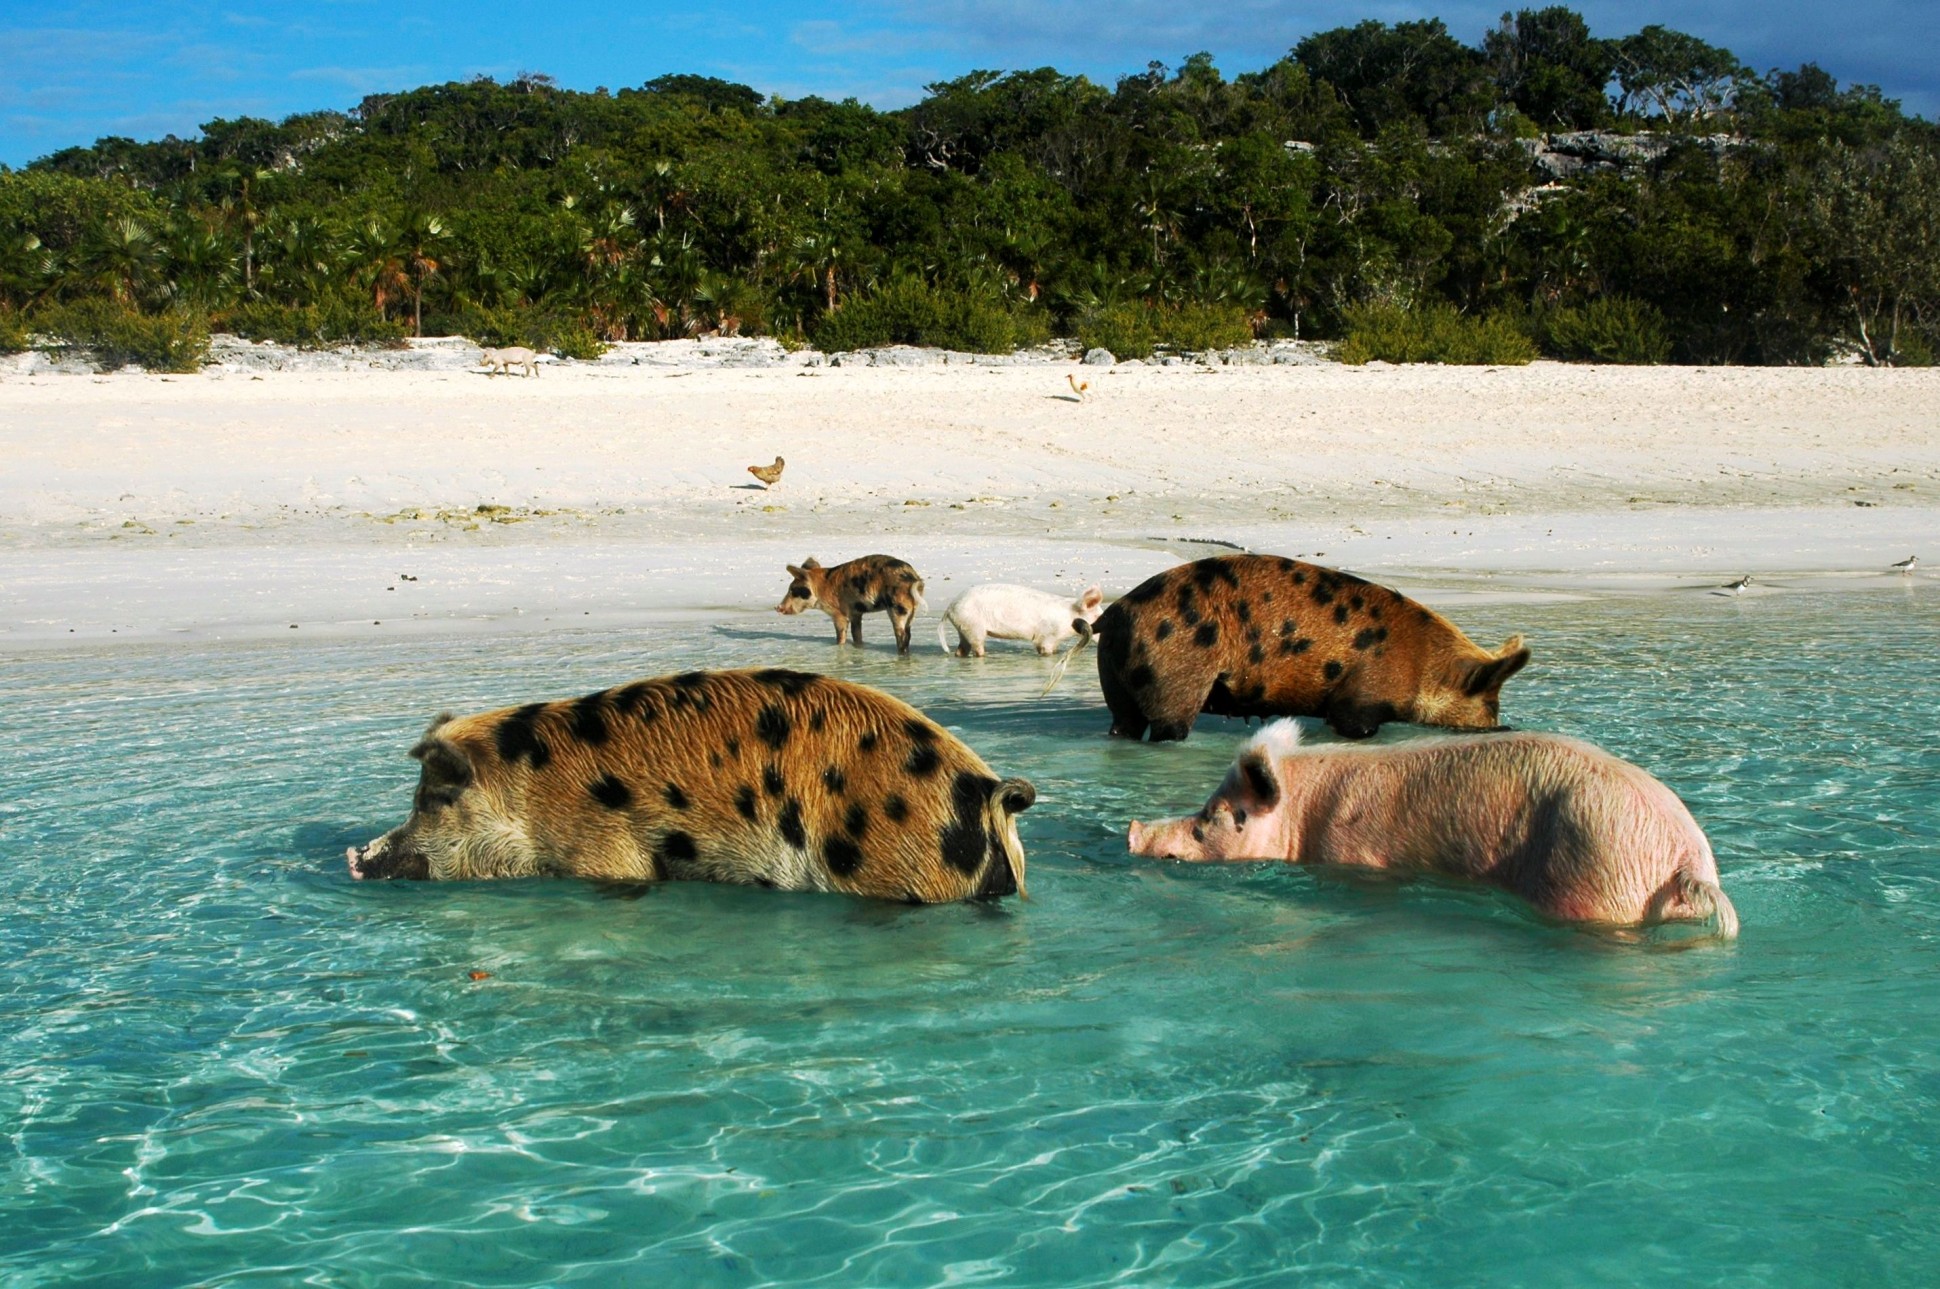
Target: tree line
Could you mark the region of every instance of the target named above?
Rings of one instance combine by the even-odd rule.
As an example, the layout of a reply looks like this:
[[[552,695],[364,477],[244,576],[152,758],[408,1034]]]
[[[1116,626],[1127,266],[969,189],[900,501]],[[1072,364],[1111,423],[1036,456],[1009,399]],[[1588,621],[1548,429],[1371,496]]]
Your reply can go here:
[[[979,71],[928,86],[925,99],[897,112],[812,97],[787,101],[708,76],[664,75],[636,88],[574,92],[538,75],[454,82],[366,98],[351,111],[209,121],[193,139],[99,139],[0,174],[0,344],[19,349],[34,334],[192,355],[210,327],[311,345],[460,333],[488,343],[531,342],[583,357],[616,340],[759,333],[833,349],[900,341],[996,350],[1067,335],[1129,353],[1275,337],[1347,339],[1361,355],[1498,360],[1537,353],[1604,361],[1809,364],[1849,355],[1877,365],[1931,363],[1940,330],[1940,134],[1868,85],[1845,85],[1816,65],[1757,73],[1725,49],[1659,25],[1607,39],[1562,6],[1517,11],[1467,45],[1437,20],[1363,23],[1311,35],[1267,68],[1228,77],[1203,53],[1102,84],[1053,70]],[[1591,164],[1544,169],[1537,156],[1560,134],[1603,133],[1567,144]]]

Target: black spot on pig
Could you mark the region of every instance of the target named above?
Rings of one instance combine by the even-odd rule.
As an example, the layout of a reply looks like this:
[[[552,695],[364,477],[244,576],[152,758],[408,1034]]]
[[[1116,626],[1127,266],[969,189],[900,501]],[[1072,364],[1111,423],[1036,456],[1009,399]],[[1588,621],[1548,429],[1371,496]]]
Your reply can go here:
[[[737,787],[733,798],[736,809],[746,820],[753,821],[757,820],[756,796],[752,787],[744,784]]]
[[[665,835],[658,848],[658,855],[664,870],[673,873],[692,865],[697,858],[698,852],[694,839],[687,832],[675,831]]]
[[[569,711],[568,728],[573,737],[586,744],[597,746],[605,744],[610,736],[605,713],[607,695],[602,692],[585,696],[571,704]]]
[[[860,847],[846,837],[830,836],[825,839],[823,845],[823,857],[831,872],[840,877],[850,877],[859,870],[864,859]]]
[[[517,709],[502,721],[495,732],[495,743],[500,759],[508,764],[524,759],[536,770],[543,769],[551,760],[551,750],[539,735],[536,726],[537,716],[544,710],[545,704],[530,704]]]
[[[756,734],[772,748],[778,750],[786,744],[792,731],[791,721],[779,705],[770,704],[762,708],[757,717]]]
[[[985,857],[983,814],[995,781],[967,771],[957,774],[952,786],[952,818],[941,831],[940,842],[942,858],[949,866],[966,875],[975,872]]]
[[[765,767],[763,771],[763,785],[767,794],[773,796],[780,796],[785,790],[785,781],[778,767],[772,764]]]
[[[825,786],[830,793],[836,795],[842,795],[846,790],[847,783],[845,775],[839,766],[830,766],[823,772],[823,781]]]
[[[792,797],[786,800],[777,821],[777,827],[788,844],[799,850],[806,850],[807,839],[799,803]]]
[[[1194,644],[1201,648],[1210,648],[1217,643],[1219,633],[1217,622],[1206,622],[1199,625],[1194,634]]]
[[[796,697],[815,684],[819,677],[812,674],[783,668],[767,668],[754,673],[754,680],[779,688],[788,697]]]
[[[598,803],[608,809],[617,811],[626,809],[632,803],[632,791],[622,782],[608,773],[589,785],[589,793]]]
[[[677,783],[668,782],[663,789],[663,798],[670,807],[677,810],[685,810],[689,808],[690,802],[688,797]]]

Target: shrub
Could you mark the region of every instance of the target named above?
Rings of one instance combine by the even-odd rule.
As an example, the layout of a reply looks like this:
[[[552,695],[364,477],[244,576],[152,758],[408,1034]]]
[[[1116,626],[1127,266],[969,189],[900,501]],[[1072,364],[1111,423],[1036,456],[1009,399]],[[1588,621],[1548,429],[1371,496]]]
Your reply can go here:
[[[1106,305],[1080,316],[1075,335],[1085,349],[1104,347],[1118,359],[1149,358],[1159,346],[1181,351],[1202,352],[1248,344],[1255,338],[1244,310],[1235,305],[1195,304],[1167,307],[1141,300]]]
[[[1668,360],[1672,348],[1668,325],[1662,313],[1649,303],[1622,296],[1602,297],[1580,307],[1559,307],[1548,314],[1542,324],[1547,352],[1564,359],[1617,364],[1659,364]]]
[[[1048,338],[1048,323],[1036,310],[1015,307],[988,295],[932,287],[916,278],[900,276],[865,296],[851,298],[841,309],[823,315],[810,327],[809,336],[824,352],[839,352],[895,344],[924,345],[969,352],[1006,353]]]
[[[0,308],[0,354],[10,354],[22,352],[29,347],[27,325],[18,312],[10,308]]]
[[[547,346],[559,357],[584,361],[596,360],[608,350],[608,343],[590,328],[580,324],[572,324],[559,327],[552,332]]]
[[[1252,344],[1254,334],[1245,310],[1236,305],[1208,304],[1185,304],[1175,308],[1158,310],[1156,326],[1159,345],[1183,351],[1203,352]]]
[[[1356,365],[1376,360],[1398,363],[1443,363],[1459,365],[1525,365],[1539,356],[1536,343],[1507,316],[1495,315],[1480,318],[1464,315],[1449,304],[1437,303],[1413,309],[1389,305],[1354,306],[1345,311],[1346,335],[1334,352],[1338,361]]]
[[[386,320],[371,307],[346,300],[327,300],[320,304],[297,306],[255,300],[238,306],[219,317],[220,327],[246,339],[277,342],[303,348],[324,348],[347,344],[382,344],[402,342],[410,330],[404,322]]]
[[[57,348],[89,350],[99,371],[111,371],[133,364],[152,372],[188,373],[198,371],[210,347],[207,320],[203,316],[178,309],[148,316],[105,299],[88,299],[47,309],[34,316],[32,330],[53,337]]]
[[[1118,359],[1149,358],[1158,344],[1158,333],[1153,321],[1153,308],[1143,302],[1133,301],[1106,305],[1080,315],[1075,328],[1076,337],[1084,349],[1104,348]]]

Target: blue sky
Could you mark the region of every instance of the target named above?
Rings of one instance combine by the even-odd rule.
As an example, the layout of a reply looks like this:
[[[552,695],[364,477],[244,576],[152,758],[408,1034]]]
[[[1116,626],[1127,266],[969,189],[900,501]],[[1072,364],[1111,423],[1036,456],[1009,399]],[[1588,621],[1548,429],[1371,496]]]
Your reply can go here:
[[[115,133],[142,139],[192,132],[210,118],[349,108],[366,94],[473,76],[543,72],[578,90],[635,85],[666,72],[696,72],[742,81],[770,94],[859,98],[888,109],[919,99],[924,84],[979,68],[1056,67],[1108,83],[1156,58],[1172,64],[1203,48],[1230,74],[1264,66],[1310,32],[1360,21],[1441,17],[1457,37],[1473,45],[1508,3],[1396,3],[1391,0],[1230,0],[1218,5],[1132,0],[1117,4],[1058,0],[744,0],[734,5],[630,3],[456,3],[451,0],[276,0],[255,4],[141,0],[0,0],[0,163],[16,166],[58,148]],[[1842,80],[1874,83],[1929,120],[1940,116],[1940,4],[1934,0],[1594,0],[1574,5],[1597,34],[1615,37],[1657,21],[1725,46],[1759,70],[1815,60]]]

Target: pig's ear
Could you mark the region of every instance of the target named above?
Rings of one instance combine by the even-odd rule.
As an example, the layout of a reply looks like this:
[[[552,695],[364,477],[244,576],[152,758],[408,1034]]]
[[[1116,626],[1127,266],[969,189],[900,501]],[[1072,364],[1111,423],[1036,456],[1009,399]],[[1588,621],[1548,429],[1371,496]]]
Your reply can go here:
[[[474,770],[470,759],[457,745],[446,739],[433,736],[423,739],[411,749],[410,755],[423,763],[423,783],[428,787],[456,790],[461,790],[473,781]]]
[[[1249,747],[1237,760],[1228,781],[1229,794],[1236,805],[1250,813],[1261,813],[1272,809],[1278,804],[1280,792],[1271,762],[1262,750]]]
[[[804,579],[806,574],[803,568],[793,565],[785,565],[786,569],[790,574],[792,578],[799,579]]]
[[[1023,812],[1036,802],[1036,792],[1034,787],[1029,781],[1019,778],[1009,778],[998,784],[995,794],[1005,812],[1012,815]]]
[[[1505,645],[1505,652],[1499,657],[1474,664],[1463,689],[1467,696],[1478,696],[1496,690],[1530,661],[1531,651],[1518,643],[1519,638],[1514,638]]]
[[[815,557],[810,557],[804,560],[802,567],[804,569],[819,569],[823,567]]]
[[[1102,595],[1100,587],[1095,584],[1085,589],[1080,598],[1079,602],[1082,608],[1089,609],[1099,606],[1102,602]]]

